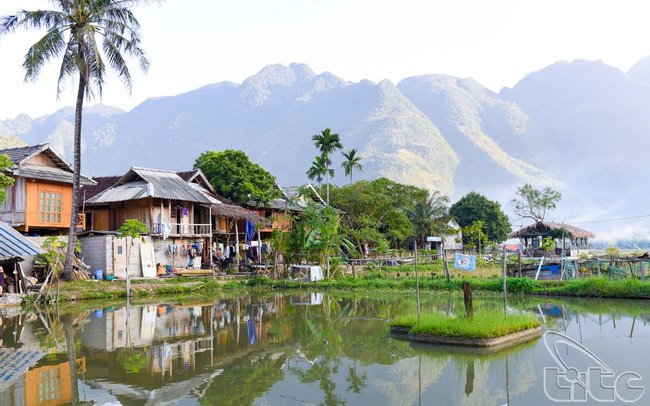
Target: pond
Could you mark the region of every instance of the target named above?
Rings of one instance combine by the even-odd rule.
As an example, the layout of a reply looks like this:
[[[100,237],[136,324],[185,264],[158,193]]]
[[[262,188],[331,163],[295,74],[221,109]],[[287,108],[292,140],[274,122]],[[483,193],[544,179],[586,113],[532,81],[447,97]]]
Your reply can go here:
[[[200,299],[187,299],[126,306],[118,303],[86,310],[59,308],[22,313],[16,310],[1,309],[0,344],[0,405],[108,404],[113,405],[345,405],[549,405],[555,400],[587,400],[586,404],[598,404],[597,400],[638,400],[638,404],[648,404],[648,396],[640,390],[650,381],[650,311],[647,302],[608,300],[568,300],[533,298],[511,298],[508,312],[523,310],[534,312],[542,320],[545,331],[556,331],[566,336],[553,335],[510,349],[492,353],[445,346],[418,345],[389,336],[389,322],[395,316],[415,309],[415,300],[406,294],[334,295],[319,293],[277,293]],[[423,294],[423,312],[460,313],[464,307],[461,295]],[[475,300],[475,312],[504,311],[498,298],[480,297]]]

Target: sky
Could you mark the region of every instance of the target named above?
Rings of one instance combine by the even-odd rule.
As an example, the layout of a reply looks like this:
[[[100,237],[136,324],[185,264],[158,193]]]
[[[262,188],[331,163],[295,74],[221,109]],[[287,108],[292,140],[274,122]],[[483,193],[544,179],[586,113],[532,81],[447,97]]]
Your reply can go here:
[[[348,81],[389,79],[394,82],[413,75],[439,73],[460,77],[472,77],[493,91],[512,86],[526,75],[560,60],[601,60],[624,71],[650,52],[650,1],[555,0],[536,1],[520,0],[258,0],[236,1],[201,0],[167,0],[160,4],[141,6],[134,10],[142,25],[143,45],[152,64],[147,75],[138,73],[136,63],[131,63],[135,81],[131,95],[112,75],[101,98],[92,100],[129,110],[147,98],[180,94],[208,84],[223,81],[241,82],[271,63],[306,63],[317,73],[328,71]],[[56,83],[60,59],[54,60],[36,82],[24,83],[21,65],[25,52],[43,33],[19,32],[0,37],[0,119],[12,118],[21,112],[36,117],[52,113],[62,107],[73,104],[75,92],[72,82],[65,87],[60,99],[56,95]],[[20,9],[32,10],[52,7],[47,0],[0,0],[0,16],[11,14]]]

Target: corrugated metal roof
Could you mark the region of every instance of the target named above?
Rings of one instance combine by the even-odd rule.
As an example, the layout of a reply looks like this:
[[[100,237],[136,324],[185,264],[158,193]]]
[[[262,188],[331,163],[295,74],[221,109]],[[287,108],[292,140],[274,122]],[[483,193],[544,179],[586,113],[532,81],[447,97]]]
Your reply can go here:
[[[208,197],[188,184],[179,176],[175,172],[143,168],[131,168],[117,183],[116,185],[93,197],[87,200],[88,204],[110,203],[115,202],[140,199],[149,197],[209,204],[213,203]]]
[[[24,257],[32,255],[37,255],[45,251],[36,244],[21,234],[5,222],[0,221],[0,254],[4,257]]]

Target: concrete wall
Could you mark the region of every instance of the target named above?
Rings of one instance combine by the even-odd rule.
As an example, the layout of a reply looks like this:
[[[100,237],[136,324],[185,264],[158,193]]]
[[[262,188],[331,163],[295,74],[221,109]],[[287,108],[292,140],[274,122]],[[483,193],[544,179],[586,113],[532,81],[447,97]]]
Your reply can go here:
[[[100,235],[80,238],[81,244],[81,253],[84,263],[90,266],[91,271],[100,270],[104,270],[104,275],[114,275],[113,250],[113,242],[114,236],[106,235]]]
[[[118,260],[120,253],[114,251],[114,247],[118,245],[122,246],[122,254],[125,258],[127,251],[129,263],[128,268],[130,276],[138,277],[142,277],[142,264],[140,254],[140,244],[142,244],[142,239],[134,239],[131,244],[131,240],[121,239],[113,235],[81,237],[82,251],[82,256],[85,263],[91,267],[91,272],[99,269],[103,270],[105,275],[119,275],[125,273],[120,269],[115,269],[122,266]],[[144,236],[144,243],[152,243],[151,237]],[[158,261],[158,254],[156,251],[156,261]]]

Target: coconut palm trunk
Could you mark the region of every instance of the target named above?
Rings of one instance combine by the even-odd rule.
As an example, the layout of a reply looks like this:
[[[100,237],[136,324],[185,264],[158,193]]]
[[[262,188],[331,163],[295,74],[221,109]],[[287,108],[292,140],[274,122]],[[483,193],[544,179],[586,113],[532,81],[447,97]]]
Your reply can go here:
[[[76,229],[78,221],[78,204],[80,184],[81,152],[81,137],[82,119],[83,103],[85,95],[86,83],[84,74],[80,73],[75,112],[74,144],[73,151],[73,183],[71,213],[70,226],[68,238],[67,253],[63,273],[64,279],[69,281],[73,279],[72,266],[72,260],[75,250],[75,245]]]

